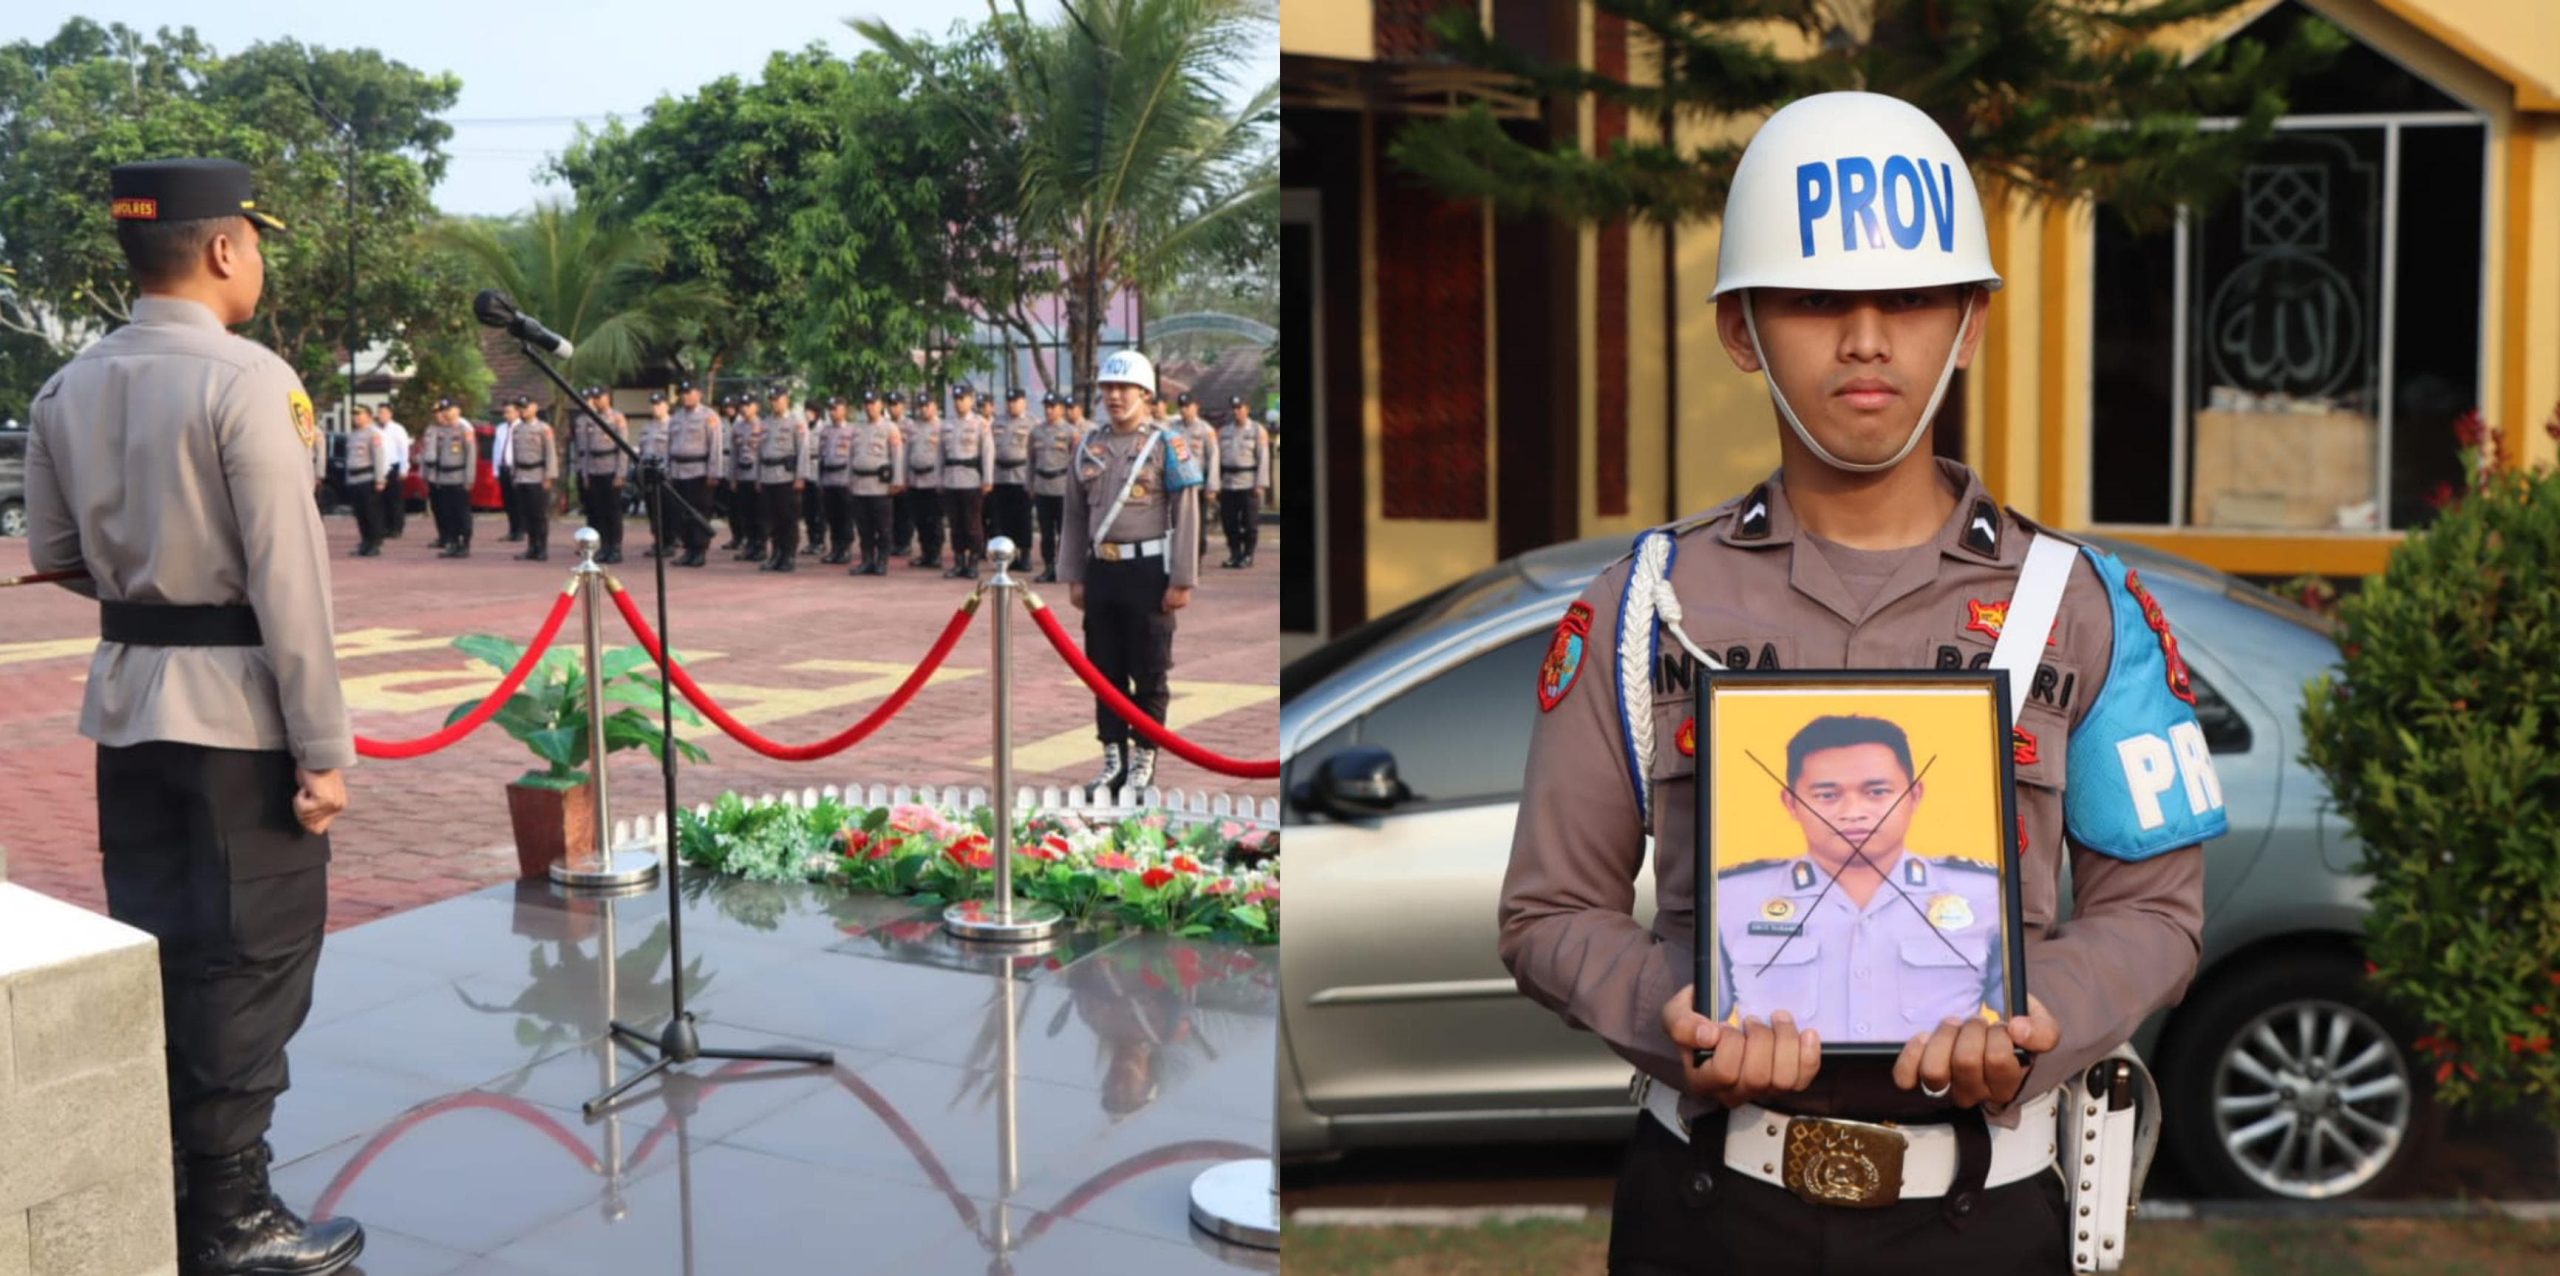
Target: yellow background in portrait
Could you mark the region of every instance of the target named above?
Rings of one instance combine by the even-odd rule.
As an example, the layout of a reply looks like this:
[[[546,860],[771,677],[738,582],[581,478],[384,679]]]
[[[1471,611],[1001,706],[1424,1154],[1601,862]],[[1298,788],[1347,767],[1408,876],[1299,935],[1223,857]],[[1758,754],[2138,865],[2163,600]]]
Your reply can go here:
[[[1908,737],[1915,769],[1927,768],[1905,845],[1924,858],[1965,858],[1996,868],[2001,864],[1999,758],[1992,745],[1998,730],[1994,698],[1987,688],[1892,688],[1851,691],[1800,687],[1728,687],[1720,689],[1710,703],[1715,719],[1701,734],[1702,782],[1714,786],[1708,842],[1718,871],[1764,860],[1800,858],[1805,852],[1805,832],[1781,803],[1788,741],[1811,720],[1829,715],[1883,718],[1901,727]]]

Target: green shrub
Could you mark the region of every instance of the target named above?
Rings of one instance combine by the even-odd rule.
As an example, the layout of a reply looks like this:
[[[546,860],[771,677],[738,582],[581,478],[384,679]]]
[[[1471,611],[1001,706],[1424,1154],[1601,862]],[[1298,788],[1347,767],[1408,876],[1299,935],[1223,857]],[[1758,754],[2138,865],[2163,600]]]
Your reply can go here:
[[[2466,460],[2478,476],[2471,489],[2395,551],[2385,572],[2340,605],[2341,669],[2310,684],[2303,715],[2305,761],[2326,777],[2333,801],[2363,844],[2363,870],[2372,877],[2366,951],[2373,983],[2431,1029],[2415,1043],[2445,1099],[2455,1103],[2525,1106],[2560,1121],[2560,1057],[2552,1052],[2553,1005],[2560,1005],[2560,474],[2504,470],[2479,458],[2480,426],[2466,420]]]

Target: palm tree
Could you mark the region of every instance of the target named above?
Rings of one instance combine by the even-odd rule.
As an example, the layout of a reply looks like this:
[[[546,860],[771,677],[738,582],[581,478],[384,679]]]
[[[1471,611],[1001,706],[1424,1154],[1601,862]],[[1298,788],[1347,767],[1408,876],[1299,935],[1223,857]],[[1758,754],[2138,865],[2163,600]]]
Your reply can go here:
[[[687,326],[700,324],[726,308],[717,287],[702,281],[667,284],[657,278],[668,252],[663,243],[642,229],[606,221],[599,208],[546,202],[521,222],[447,221],[430,233],[437,243],[462,254],[489,284],[508,293],[524,312],[540,317],[574,345],[565,373],[574,381],[611,384],[639,368],[650,354],[671,347]]]
[[[938,76],[931,53],[877,20],[854,21],[855,30],[918,77],[939,104],[987,136],[1018,148],[1020,184],[1016,223],[1026,253],[1052,257],[1064,276],[1075,384],[1090,384],[1096,370],[1103,298],[1116,287],[1157,288],[1250,231],[1253,220],[1276,218],[1277,159],[1267,131],[1276,121],[1277,81],[1267,82],[1240,107],[1230,107],[1221,86],[1251,64],[1276,17],[1276,0],[1062,0],[1065,21],[1035,25],[1017,0],[1012,14],[993,23],[1006,52],[1003,99],[960,93]]]

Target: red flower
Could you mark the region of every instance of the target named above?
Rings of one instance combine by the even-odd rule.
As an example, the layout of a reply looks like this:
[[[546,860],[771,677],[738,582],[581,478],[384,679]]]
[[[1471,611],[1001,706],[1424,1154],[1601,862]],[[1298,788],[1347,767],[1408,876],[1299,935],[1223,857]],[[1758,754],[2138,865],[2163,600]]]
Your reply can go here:
[[[2509,1034],[2508,1043],[2511,1053],[2522,1054],[2547,1054],[2551,1047],[2551,1037],[2546,1034],[2528,1038],[2524,1037],[2519,1034]]]
[[[2479,446],[2488,430],[2476,408],[2456,418],[2451,425],[2459,446],[2467,448]]]
[[[2448,1061],[2439,1066],[2434,1078],[2439,1085],[2446,1083],[2453,1074],[2455,1066],[2452,1062]]]
[[[875,861],[889,857],[896,850],[896,844],[890,840],[884,838],[872,845],[867,852],[866,859]]]
[[[1147,870],[1141,877],[1142,884],[1151,889],[1160,888],[1175,879],[1175,874],[1167,869],[1160,867]]]
[[[1196,875],[1204,871],[1200,864],[1186,855],[1177,854],[1170,861],[1173,868],[1183,873]]]
[[[988,869],[993,867],[994,857],[988,840],[984,835],[972,834],[953,843],[944,853],[955,863],[974,869]]]
[[[1052,833],[1043,839],[1040,845],[1054,854],[1047,858],[1064,858],[1072,852],[1070,840],[1060,834]]]
[[[1059,852],[1043,844],[1035,843],[1018,848],[1016,853],[1025,857],[1046,862],[1059,860],[1062,856]]]
[[[2530,1014],[2538,1020],[2548,1019],[2551,1014],[2550,1008],[2543,1005],[2530,1006]]]
[[[1235,884],[1232,879],[1220,878],[1208,884],[1204,889],[1205,894],[1216,896],[1222,896],[1230,894],[1235,890]]]
[[[1104,851],[1094,857],[1094,866],[1099,869],[1119,871],[1131,870],[1137,868],[1137,862],[1127,854],[1116,851]]]
[[[844,855],[848,858],[858,856],[871,842],[870,835],[864,831],[848,828],[846,832]]]
[[[2450,481],[2438,481],[2425,499],[2432,509],[2445,510],[2456,501],[2456,489]]]

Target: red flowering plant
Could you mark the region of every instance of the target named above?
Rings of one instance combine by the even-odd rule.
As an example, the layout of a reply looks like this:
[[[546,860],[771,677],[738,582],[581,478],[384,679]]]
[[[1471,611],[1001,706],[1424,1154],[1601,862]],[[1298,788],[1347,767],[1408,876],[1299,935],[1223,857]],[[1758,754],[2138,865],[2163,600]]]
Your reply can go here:
[[[2306,689],[2303,758],[2326,779],[2331,801],[2356,834],[2369,887],[2365,946],[2369,982],[2411,1023],[2414,1058],[2448,1102],[2533,1109],[2546,1121],[2560,1121],[2560,1062],[2551,1007],[2560,1001],[2560,587],[2560,472],[2496,456],[2497,434],[2473,414],[2457,427],[2471,489],[2395,549],[2385,569],[2339,605],[2340,664]],[[2560,440],[2560,411],[2545,429]]]
[[[1269,943],[1277,939],[1277,832],[1248,821],[1153,812],[1109,822],[1094,822],[1079,812],[1043,812],[1018,815],[1011,833],[1013,888],[1021,899],[1053,903],[1078,925],[1126,926],[1181,935]],[[685,814],[682,844],[689,865],[767,880],[816,880],[874,894],[911,898],[922,907],[990,896],[996,863],[994,812],[982,807],[964,813],[916,804],[858,808],[829,797],[806,805],[748,802],[730,795],[703,817]]]

